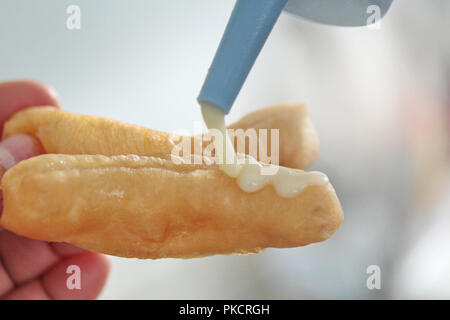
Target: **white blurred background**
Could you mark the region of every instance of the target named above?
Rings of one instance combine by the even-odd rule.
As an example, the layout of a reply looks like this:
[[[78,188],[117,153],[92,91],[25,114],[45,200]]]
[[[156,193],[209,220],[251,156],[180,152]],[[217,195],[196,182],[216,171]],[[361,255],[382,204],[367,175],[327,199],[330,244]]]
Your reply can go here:
[[[369,299],[392,298],[450,298],[450,97],[450,1],[396,0],[379,29],[330,27],[311,23],[287,14],[282,15],[247,81],[228,119],[233,122],[250,110],[282,102],[307,102],[321,140],[321,152],[313,168],[327,173],[336,189],[345,213],[345,221],[336,234],[327,242],[294,249],[270,249],[259,255],[239,256],[219,256],[190,260],[171,259],[152,261],[114,258],[113,270],[102,299],[243,299],[356,298]],[[0,0],[0,81],[29,78],[51,84],[59,93],[65,110],[108,117],[164,131],[194,130],[193,122],[202,120],[196,98],[234,4],[234,0]],[[81,7],[81,30],[68,30],[66,9],[71,3]],[[381,290],[368,290],[366,267],[377,264],[381,269]]]

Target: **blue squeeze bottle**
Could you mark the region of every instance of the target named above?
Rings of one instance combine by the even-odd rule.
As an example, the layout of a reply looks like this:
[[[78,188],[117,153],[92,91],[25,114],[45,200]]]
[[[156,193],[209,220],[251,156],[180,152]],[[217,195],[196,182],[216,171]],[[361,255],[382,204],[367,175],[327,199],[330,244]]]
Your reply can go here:
[[[283,9],[290,12],[316,22],[344,26],[360,26],[367,25],[371,10],[377,11],[380,19],[384,16],[394,0],[263,0],[237,0],[224,34],[198,98],[199,103],[213,105],[221,109],[224,114],[228,114],[252,67],[258,55]]]

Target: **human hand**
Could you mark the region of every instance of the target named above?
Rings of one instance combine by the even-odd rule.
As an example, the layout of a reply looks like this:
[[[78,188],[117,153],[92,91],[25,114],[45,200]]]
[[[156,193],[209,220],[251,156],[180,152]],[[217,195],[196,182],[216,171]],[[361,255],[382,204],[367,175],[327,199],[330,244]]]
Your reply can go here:
[[[102,255],[88,252],[64,243],[50,243],[24,238],[0,228],[0,299],[93,299],[98,296],[106,281],[109,270],[109,263],[106,257]],[[5,122],[17,111],[28,107],[41,105],[58,107],[59,103],[56,95],[50,88],[38,83],[27,81],[0,83],[0,136]],[[44,152],[38,140],[30,136],[21,134],[9,137],[0,143],[0,178],[10,168],[20,161],[40,154]],[[72,274],[65,272],[70,265],[78,266],[80,271],[81,289],[74,289],[70,290],[67,286],[67,280]]]

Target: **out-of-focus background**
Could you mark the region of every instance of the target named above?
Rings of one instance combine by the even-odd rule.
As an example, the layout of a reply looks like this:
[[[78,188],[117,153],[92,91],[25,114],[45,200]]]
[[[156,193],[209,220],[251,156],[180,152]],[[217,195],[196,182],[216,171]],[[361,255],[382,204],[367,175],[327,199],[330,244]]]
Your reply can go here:
[[[190,260],[169,259],[154,261],[115,258],[111,277],[102,295],[104,299],[191,299],[204,298],[243,299],[356,298],[369,299],[392,298],[450,298],[450,48],[450,1],[395,0],[380,29],[330,27],[311,23],[287,14],[282,15],[227,120],[234,121],[250,110],[282,102],[307,102],[321,141],[321,152],[313,168],[327,173],[336,189],[345,213],[345,221],[335,235],[327,242],[294,249],[268,249],[263,254],[243,256],[219,256]],[[202,121],[196,98],[234,4],[234,0],[32,0],[0,0],[0,80],[31,78],[52,85],[60,94],[64,110],[107,117],[166,131],[193,130],[195,121]],[[73,3],[81,8],[81,30],[68,30],[66,8]],[[381,290],[369,290],[366,285],[367,267],[378,265],[381,271]]]

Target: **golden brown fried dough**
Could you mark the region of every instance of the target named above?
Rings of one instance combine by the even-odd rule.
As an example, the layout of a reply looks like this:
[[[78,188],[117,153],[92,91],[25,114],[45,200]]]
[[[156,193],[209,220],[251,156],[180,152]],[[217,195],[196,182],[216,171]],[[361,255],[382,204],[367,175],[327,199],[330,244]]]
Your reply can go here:
[[[176,143],[180,142],[180,136],[103,118],[66,112],[51,107],[28,108],[13,116],[6,124],[4,129],[3,138],[13,134],[22,133],[34,135],[38,137],[47,153],[64,154],[99,154],[108,156],[132,154],[144,156],[156,156],[170,154]],[[279,163],[284,166],[294,168],[305,168],[313,162],[318,152],[318,139],[313,126],[308,116],[308,111],[305,105],[298,104],[296,105],[281,105],[258,110],[246,116],[240,121],[229,127],[233,129],[279,129]],[[204,147],[211,142],[203,143]]]
[[[308,115],[308,109],[306,105],[302,104],[284,104],[257,110],[244,116],[242,119],[228,127],[230,129],[245,129],[249,128],[260,129],[279,129],[279,153],[280,165],[292,168],[305,168],[312,164],[318,154],[319,148],[319,140],[314,126]],[[270,139],[268,139],[268,150],[270,150]]]
[[[246,193],[239,188],[235,180],[227,176],[214,165],[176,165],[172,161],[154,157],[122,156],[109,157],[98,155],[43,155],[20,163],[5,174],[1,184],[4,200],[4,211],[0,223],[3,227],[23,236],[46,241],[67,242],[92,251],[126,257],[153,258],[179,257],[188,258],[216,254],[245,253],[256,252],[268,247],[294,247],[324,240],[331,236],[341,223],[343,216],[339,202],[331,185],[309,187],[295,197],[281,199],[270,185],[255,193]]]

